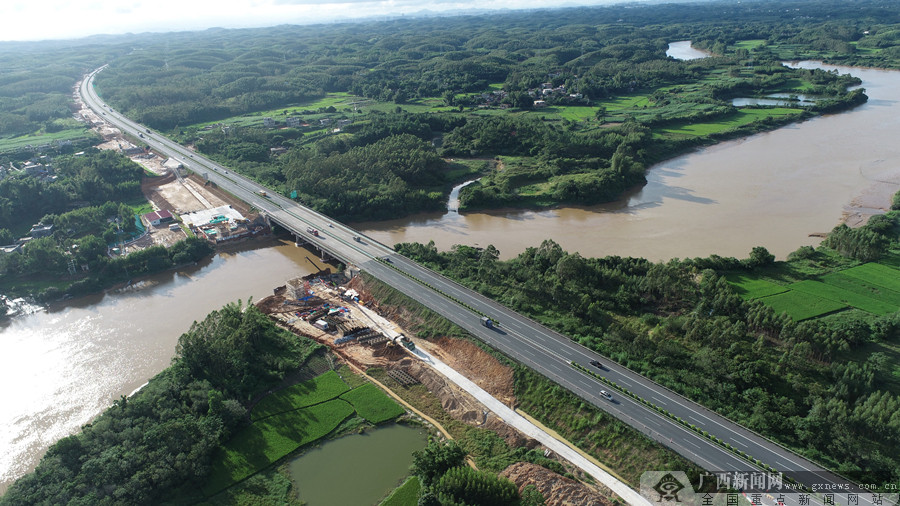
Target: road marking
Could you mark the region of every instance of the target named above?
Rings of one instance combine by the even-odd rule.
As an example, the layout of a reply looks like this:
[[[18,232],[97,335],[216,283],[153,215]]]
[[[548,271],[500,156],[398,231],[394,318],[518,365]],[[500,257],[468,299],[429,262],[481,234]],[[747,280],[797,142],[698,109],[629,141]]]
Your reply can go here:
[[[652,395],[651,394],[651,398],[655,400],[658,404],[666,404],[666,401],[658,399],[658,398]]]

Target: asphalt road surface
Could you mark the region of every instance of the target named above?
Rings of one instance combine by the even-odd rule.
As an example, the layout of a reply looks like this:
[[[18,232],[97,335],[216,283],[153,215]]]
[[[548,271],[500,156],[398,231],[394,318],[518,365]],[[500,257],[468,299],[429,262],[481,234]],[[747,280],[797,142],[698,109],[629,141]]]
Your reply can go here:
[[[227,169],[121,115],[102,102],[93,90],[93,78],[103,67],[88,75],[80,89],[82,98],[88,106],[124,132],[139,137],[158,153],[180,160],[187,169],[207,176],[211,182],[249,203],[305,241],[348,263],[359,267],[463,328],[496,349],[556,382],[574,393],[711,472],[759,472],[760,468],[704,437],[572,367],[569,362],[580,364],[667,411],[809,487],[848,483],[841,478],[800,456],[644,377],[497,303],[397,254],[393,250],[334,220],[309,209]],[[442,294],[452,297],[500,322],[499,328],[490,329],[481,325],[481,316]],[[783,504],[804,506],[798,494],[786,494]],[[871,494],[858,495],[858,505],[873,504]],[[775,497],[763,495],[762,504],[775,505]],[[821,504],[822,498],[812,495],[808,504]],[[600,394],[601,388],[609,391],[614,398],[610,400]],[[600,361],[603,369],[590,365],[592,360]],[[308,229],[318,229],[318,236],[308,233]]]

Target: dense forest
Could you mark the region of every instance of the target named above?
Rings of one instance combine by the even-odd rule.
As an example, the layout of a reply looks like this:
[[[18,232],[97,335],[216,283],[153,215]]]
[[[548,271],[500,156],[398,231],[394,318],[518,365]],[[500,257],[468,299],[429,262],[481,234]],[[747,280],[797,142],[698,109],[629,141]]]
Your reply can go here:
[[[818,58],[837,63],[889,67],[900,67],[895,33],[900,20],[888,1],[874,0],[853,3],[799,0],[787,2],[716,3],[714,8],[693,4],[665,4],[644,8],[609,6],[323,25],[176,33],[160,38],[151,34],[90,38],[71,43],[0,44],[0,60],[9,71],[0,81],[0,164],[89,141],[83,125],[71,119],[70,87],[87,71],[109,62],[96,81],[103,98],[130,117],[163,131],[236,169],[341,220],[382,219],[440,207],[451,184],[477,174],[485,177],[462,192],[461,208],[597,203],[615,198],[628,188],[643,182],[643,172],[649,164],[695,146],[780,126],[816,114],[852,107],[867,99],[863,90],[845,92],[856,81],[829,73],[786,69],[779,63],[786,58]],[[750,112],[730,105],[732,97],[801,92],[819,97],[815,105]],[[711,52],[711,58],[680,62],[664,55],[669,42],[688,39]],[[700,122],[708,125],[701,135],[679,135],[677,127]],[[497,159],[500,163],[455,165],[447,159]],[[273,119],[275,127],[260,125],[263,116]]]
[[[298,368],[321,346],[310,340],[300,338],[276,327],[255,306],[232,303],[210,314],[180,337],[174,364],[155,377],[135,395],[118,399],[109,409],[79,433],[60,440],[50,448],[35,471],[16,481],[0,499],[2,505],[63,504],[155,504],[193,494],[208,476],[214,451],[246,422],[247,405],[253,395],[279,382],[285,374]]]
[[[762,275],[793,281],[811,279],[867,261],[881,259],[891,265],[897,264],[900,215],[895,212],[853,231],[839,226],[818,250],[807,246],[792,254],[787,262],[777,262],[764,248],[756,247],[747,259],[712,257],[653,263],[643,259],[614,257],[584,258],[548,240],[507,261],[498,260],[498,252],[492,245],[482,249],[460,245],[447,252],[438,252],[433,244],[399,243],[396,250],[566,334],[573,339],[738,422],[804,454],[861,483],[896,483],[900,476],[900,461],[895,450],[900,444],[900,396],[894,350],[900,342],[900,314],[897,310],[880,315],[853,309],[799,322],[759,301],[742,298],[725,278],[736,273]]]
[[[53,176],[41,177],[20,174],[10,176],[0,181],[0,244],[13,244],[18,237],[26,234],[36,221],[53,228],[51,235],[34,239],[23,245],[21,253],[0,254],[0,283],[6,295],[34,295],[43,300],[53,300],[65,294],[76,295],[94,292],[113,283],[198,261],[212,253],[212,247],[202,239],[189,238],[169,248],[156,246],[125,256],[109,257],[109,246],[139,234],[135,206],[142,208],[146,206],[140,187],[144,172],[140,166],[119,153],[90,148],[81,156],[62,156],[53,160]]]
[[[626,189],[643,182],[646,166],[687,148],[774,127],[816,114],[855,106],[867,99],[863,90],[845,91],[859,80],[826,72],[789,69],[781,66],[782,47],[830,48],[813,35],[832,36],[831,24],[852,14],[842,4],[797,2],[789,14],[759,7],[765,3],[728,7],[713,19],[706,7],[671,5],[640,8],[605,7],[304,27],[284,26],[262,30],[215,30],[197,34],[176,34],[117,59],[97,79],[106,100],[131,117],[172,134],[203,152],[339,220],[382,219],[440,207],[451,184],[477,172],[484,178],[462,191],[461,209],[507,206],[543,206],[561,203],[590,204],[616,199]],[[731,98],[800,91],[820,97],[813,106],[750,114],[731,105]],[[852,11],[855,38],[896,21],[879,2],[868,2],[864,9]],[[670,41],[689,38],[713,52],[713,58],[680,62],[664,55]],[[499,164],[456,170],[445,160],[502,158]],[[676,135],[667,130],[696,122],[711,123],[702,136]],[[628,96],[635,104],[623,109],[615,103]],[[893,61],[878,51],[884,65]],[[741,48],[744,39],[758,42]]]

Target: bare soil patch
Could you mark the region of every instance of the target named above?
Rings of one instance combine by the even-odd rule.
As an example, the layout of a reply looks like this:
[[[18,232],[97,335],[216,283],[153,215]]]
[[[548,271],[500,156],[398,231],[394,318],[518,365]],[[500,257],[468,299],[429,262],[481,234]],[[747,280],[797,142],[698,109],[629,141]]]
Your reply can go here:
[[[436,408],[433,403],[439,402],[441,410],[451,418],[469,425],[494,431],[512,447],[541,448],[540,443],[523,435],[492,414],[476,399],[417,358],[413,358],[405,348],[389,341],[370,346],[356,343],[337,346],[333,344],[336,335],[321,330],[297,316],[305,311],[328,302],[333,307],[349,307],[349,320],[364,324],[371,322],[356,303],[342,300],[337,291],[318,284],[312,286],[316,296],[303,302],[289,298],[284,287],[276,288],[275,294],[258,301],[257,306],[284,327],[300,335],[304,335],[329,346],[334,354],[361,369],[380,368],[386,371],[402,371],[418,381],[429,392],[428,399],[404,396],[403,391],[416,391],[405,387],[393,388],[402,396],[414,404],[423,402]],[[414,343],[461,372],[503,402],[511,406],[515,404],[513,372],[495,358],[471,342],[447,337],[431,340],[412,337]],[[591,505],[608,506],[613,503],[605,498],[613,495],[611,491],[592,487],[564,477],[543,467],[521,463],[509,467],[504,473],[521,488],[533,483],[547,500],[548,505]],[[359,293],[363,305],[377,311],[382,317],[397,316],[404,311],[377,308],[371,297],[356,278],[346,285],[353,286]],[[392,319],[390,323],[395,331],[411,336],[396,320]]]
[[[512,465],[503,470],[500,474],[514,482],[519,488],[520,492],[528,485],[534,485],[545,498],[547,506],[613,506],[613,502],[609,500],[606,491],[602,496],[598,491],[587,485],[565,477],[540,466],[530,463],[520,462]]]

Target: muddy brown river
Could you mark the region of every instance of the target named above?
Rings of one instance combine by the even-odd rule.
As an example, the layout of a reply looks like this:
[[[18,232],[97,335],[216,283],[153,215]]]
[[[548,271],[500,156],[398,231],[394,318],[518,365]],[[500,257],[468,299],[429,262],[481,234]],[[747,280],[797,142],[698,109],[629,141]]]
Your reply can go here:
[[[867,103],[850,111],[822,117],[703,149],[656,165],[647,174],[648,183],[616,202],[590,207],[567,207],[537,211],[516,210],[464,213],[453,211],[418,215],[393,221],[356,224],[368,235],[388,245],[404,242],[434,242],[443,251],[457,244],[498,247],[503,258],[510,258],[550,237],[569,251],[588,256],[641,256],[652,260],[717,255],[745,258],[754,246],[762,245],[781,259],[802,245],[816,245],[821,239],[815,235],[831,231],[847,214],[851,223],[858,221],[854,213],[879,212],[890,206],[890,196],[900,188],[900,144],[895,140],[900,127],[900,72],[840,67],[836,70],[861,77],[870,99]],[[803,66],[816,66],[815,62],[802,62]]]
[[[887,206],[900,181],[900,144],[895,142],[900,120],[900,72],[841,68],[862,78],[871,100],[854,110],[711,147],[657,165],[649,171],[647,185],[635,189],[618,202],[593,207],[461,214],[451,211],[359,226],[369,235],[385,243],[434,240],[442,250],[458,243],[479,246],[494,244],[507,259],[548,237],[585,256],[634,255],[655,260],[716,254],[745,257],[753,246],[762,245],[782,258],[800,246],[820,241],[809,234],[828,232],[846,213]],[[311,254],[288,243],[272,243],[218,256],[205,265],[152,277],[143,289],[86,298],[30,315],[16,317],[0,331],[0,485],[1,494],[12,480],[31,470],[52,442],[77,431],[121,395],[128,395],[169,364],[179,335],[212,310],[237,299],[262,298],[288,279],[314,271],[305,257]]]
[[[0,334],[0,494],[16,478],[32,469],[49,446],[59,439],[77,431],[122,395],[128,395],[170,364],[179,336],[190,328],[191,323],[228,303],[253,297],[257,301],[289,279],[316,271],[305,257],[323,265],[314,254],[288,243],[272,240],[232,253],[220,253],[205,265],[154,276],[142,283],[143,288],[74,300],[61,307],[13,318]]]

